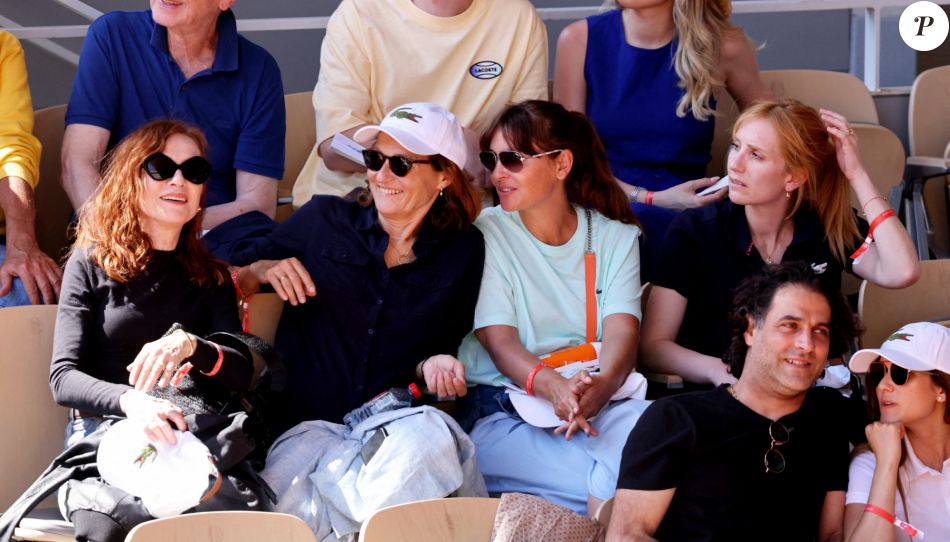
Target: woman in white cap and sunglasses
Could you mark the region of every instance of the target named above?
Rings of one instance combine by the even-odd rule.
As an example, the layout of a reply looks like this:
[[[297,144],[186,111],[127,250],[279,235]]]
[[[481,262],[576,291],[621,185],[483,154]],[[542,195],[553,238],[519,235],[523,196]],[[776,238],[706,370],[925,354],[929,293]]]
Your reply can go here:
[[[856,373],[864,373],[872,423],[865,430],[873,452],[862,452],[852,460],[846,499],[845,532],[848,541],[895,541],[940,540],[950,540],[950,407],[947,402],[950,391],[950,329],[936,323],[915,323],[904,326],[888,337],[880,349],[859,350],[850,360],[850,369]]]
[[[263,475],[280,499],[279,510],[301,514],[319,533],[323,524],[312,513],[325,514],[324,507],[310,506],[314,493],[301,492],[298,480],[308,481],[320,459],[310,438],[339,428],[345,414],[392,387],[405,387],[416,380],[441,397],[466,394],[464,367],[455,356],[462,339],[470,330],[484,262],[483,236],[472,224],[480,208],[480,200],[463,169],[468,153],[462,126],[452,113],[432,103],[410,103],[391,110],[379,125],[359,129],[354,138],[366,147],[362,154],[368,171],[368,186],[356,202],[329,196],[315,196],[266,237],[240,243],[231,253],[232,263],[248,264],[237,272],[238,283],[245,296],[258,291],[261,284],[270,284],[286,302],[274,343],[284,362],[288,377],[284,393],[276,399],[277,430],[287,430],[271,448]],[[376,493],[400,490],[392,484],[375,484]],[[368,495],[359,502],[373,501]],[[316,446],[323,453],[328,446]]]
[[[236,272],[242,294],[251,295],[267,283],[290,305],[284,307],[274,344],[286,364],[289,380],[278,410],[280,430],[309,419],[340,423],[344,414],[391,387],[419,379],[440,396],[465,395],[464,370],[454,355],[470,326],[484,259],[483,235],[471,225],[480,210],[480,200],[463,169],[468,153],[460,123],[449,111],[430,103],[410,103],[392,110],[378,126],[363,127],[354,137],[367,148],[363,153],[368,172],[368,186],[355,203],[330,196],[315,196],[266,237],[241,243],[231,254],[231,263],[250,264]]]

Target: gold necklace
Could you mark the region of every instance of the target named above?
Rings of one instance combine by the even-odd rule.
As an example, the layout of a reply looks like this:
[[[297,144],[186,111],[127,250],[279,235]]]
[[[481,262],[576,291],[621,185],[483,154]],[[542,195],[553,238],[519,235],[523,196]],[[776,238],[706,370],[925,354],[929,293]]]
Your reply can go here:
[[[787,244],[781,240],[781,233],[776,243],[773,247],[768,253],[764,259],[766,264],[770,265],[774,263],[773,256],[778,249],[784,245],[787,247]],[[754,240],[750,240],[749,246],[747,247],[746,256],[750,255],[752,249],[755,244]],[[760,250],[760,256],[762,253]]]
[[[400,253],[395,247],[395,245],[389,245],[395,255],[390,257],[391,260],[395,260],[392,265],[401,265],[413,262],[416,258],[413,252],[413,247],[410,245],[409,249],[405,253]]]

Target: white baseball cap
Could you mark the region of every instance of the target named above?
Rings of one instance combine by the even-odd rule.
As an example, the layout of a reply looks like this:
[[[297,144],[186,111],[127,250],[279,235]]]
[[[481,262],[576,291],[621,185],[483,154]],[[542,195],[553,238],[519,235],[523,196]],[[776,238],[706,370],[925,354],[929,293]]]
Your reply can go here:
[[[451,112],[436,104],[430,103],[410,103],[398,107],[389,112],[378,126],[364,126],[354,134],[354,139],[360,144],[368,147],[375,139],[379,132],[384,132],[394,139],[402,146],[411,152],[421,155],[442,155],[464,170],[468,157],[468,150],[462,125]]]
[[[116,423],[107,430],[101,441],[97,454],[97,464],[101,477],[108,483],[132,495],[139,497],[150,514],[157,518],[174,516],[196,506],[211,496],[218,488],[221,477],[208,448],[190,432],[175,431],[176,444],[172,445],[162,442],[152,442],[146,437],[144,424],[136,420],[125,419]]]
[[[848,365],[851,371],[857,373],[867,372],[869,365],[880,356],[903,368],[914,371],[927,371],[936,370],[950,375],[950,329],[940,324],[925,322],[906,324],[888,337],[879,349],[864,349],[854,353]]]

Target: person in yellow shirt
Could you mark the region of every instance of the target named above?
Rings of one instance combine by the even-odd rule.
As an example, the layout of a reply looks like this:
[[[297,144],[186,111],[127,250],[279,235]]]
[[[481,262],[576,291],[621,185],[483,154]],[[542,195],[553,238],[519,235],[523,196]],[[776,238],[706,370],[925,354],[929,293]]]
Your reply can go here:
[[[366,183],[365,168],[330,149],[333,136],[339,133],[350,137],[362,126],[379,123],[387,112],[405,102],[434,102],[451,111],[466,128],[472,155],[465,169],[478,180],[487,181],[487,176],[477,160],[477,137],[509,104],[531,99],[547,99],[548,54],[546,29],[529,0],[343,0],[330,18],[321,51],[319,77],[314,92],[317,143],[293,187],[294,207],[300,207],[316,194],[344,195]]]
[[[2,211],[0,231],[2,237],[0,251],[0,307],[57,302],[62,276],[62,269],[38,247],[35,232],[35,207],[34,188],[38,181],[41,143],[31,134],[34,120],[23,50],[18,40],[8,32],[0,31],[0,207]]]

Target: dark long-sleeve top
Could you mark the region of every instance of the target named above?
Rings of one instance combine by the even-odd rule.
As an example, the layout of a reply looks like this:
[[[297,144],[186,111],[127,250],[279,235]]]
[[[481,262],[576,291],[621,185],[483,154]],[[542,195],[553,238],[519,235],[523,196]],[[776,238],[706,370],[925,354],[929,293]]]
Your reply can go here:
[[[241,266],[263,259],[298,258],[310,274],[316,286],[317,295],[298,306],[285,305],[274,343],[287,369],[287,387],[282,399],[283,424],[287,427],[301,421],[318,419],[340,422],[344,414],[391,386],[407,386],[417,363],[436,354],[455,355],[464,336],[470,331],[484,263],[484,239],[474,225],[463,231],[439,231],[423,225],[413,246],[415,261],[387,269],[384,257],[389,238],[377,219],[376,209],[330,196],[316,196],[266,237],[236,243],[230,261]]]
[[[247,389],[254,365],[245,352],[222,346],[224,359],[219,373],[212,377],[201,375],[200,371],[210,372],[217,362],[218,352],[215,345],[200,338],[216,331],[240,331],[235,289],[229,280],[226,284],[198,286],[178,260],[175,251],[152,251],[147,269],[142,275],[126,283],[114,282],[88,255],[88,251],[75,250],[66,264],[57,315],[50,375],[50,383],[56,403],[90,412],[122,415],[118,398],[129,389],[127,366],[133,361],[146,342],[159,340],[176,321],[199,339],[196,350],[190,360],[194,366],[191,376],[228,389]]]

